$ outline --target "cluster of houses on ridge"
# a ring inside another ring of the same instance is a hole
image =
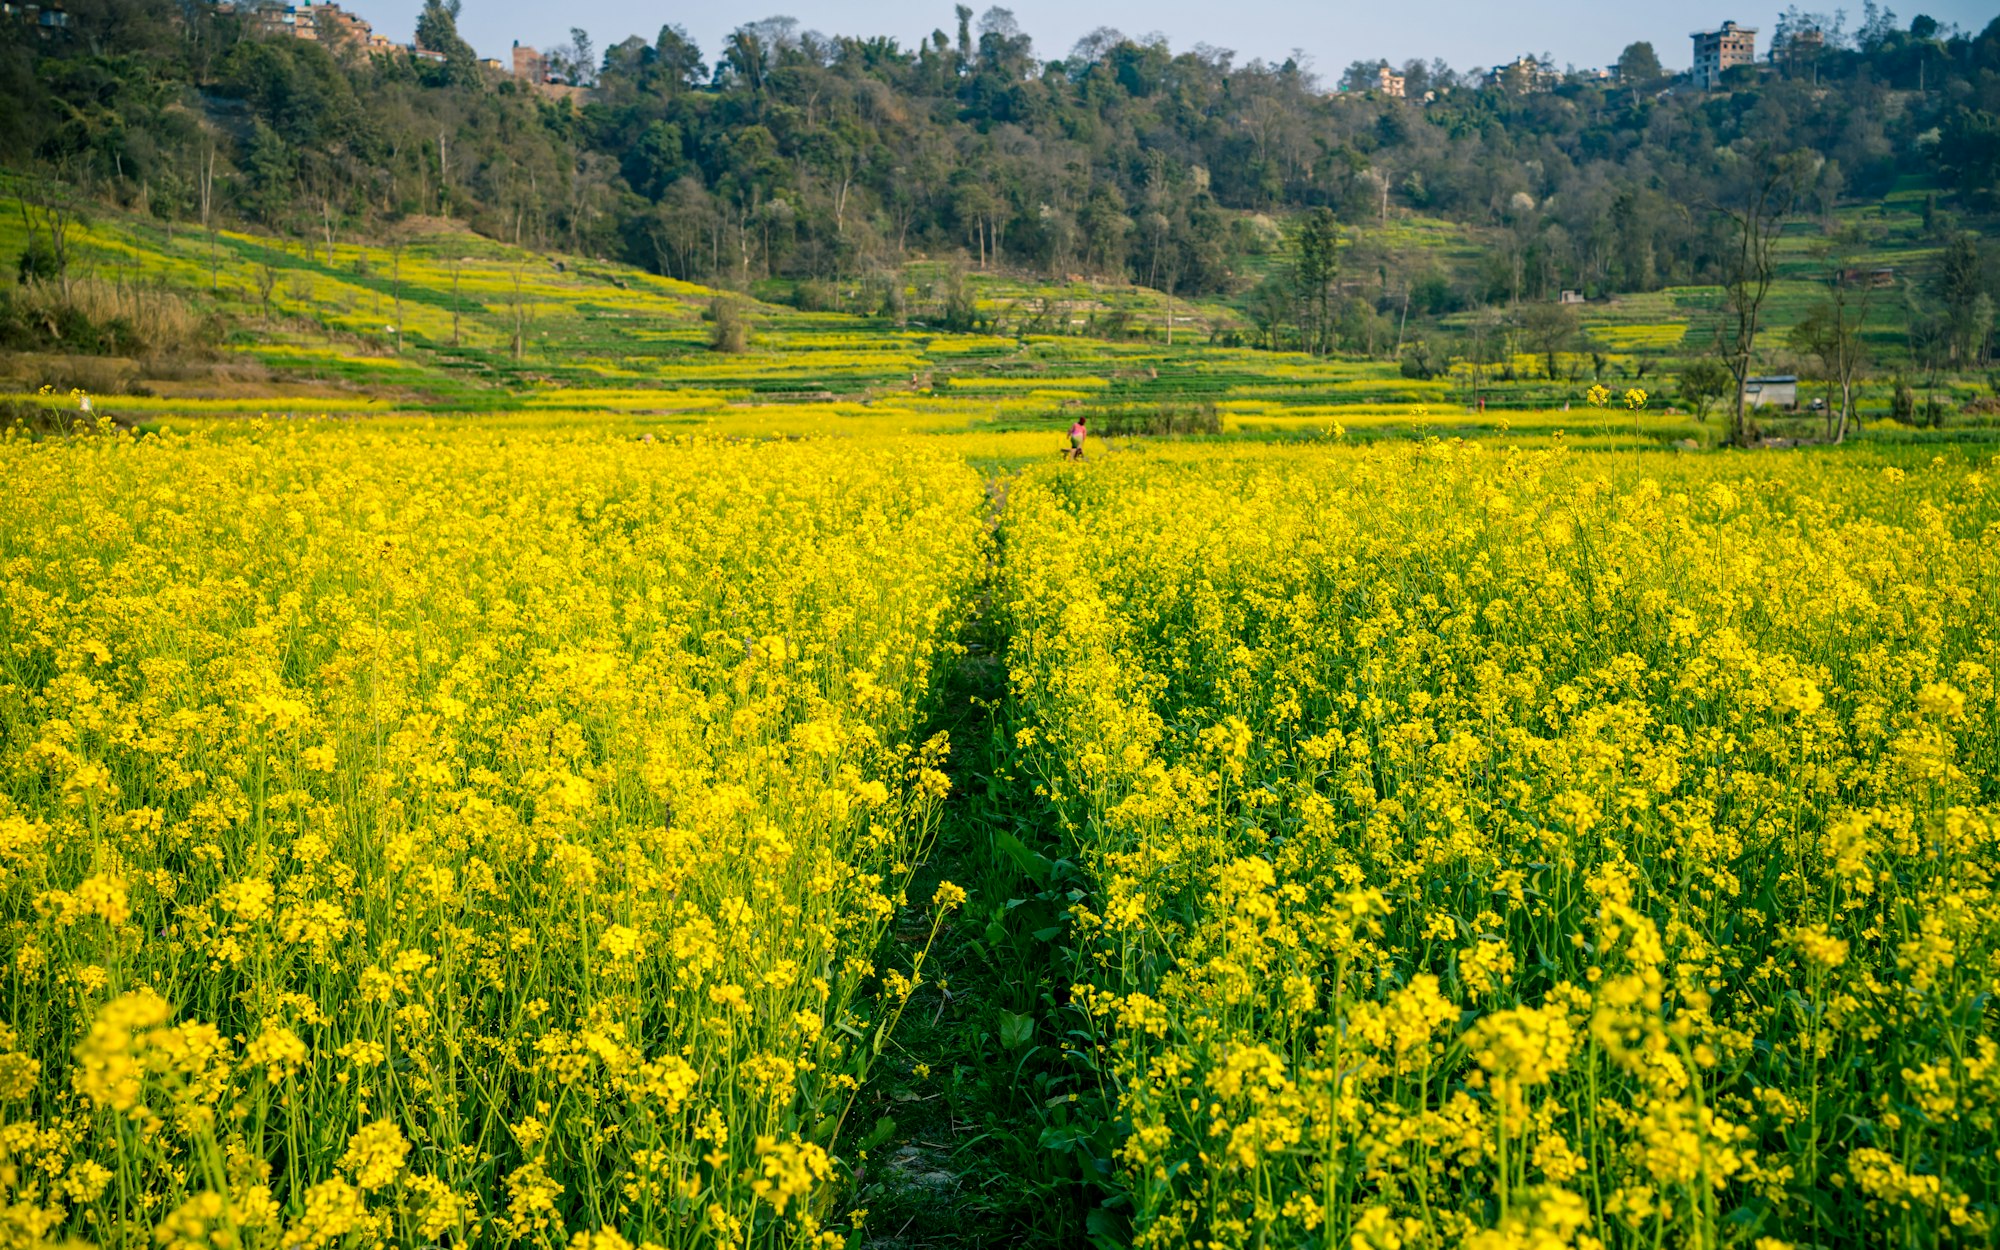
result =
[[[332,2],[283,3],[279,0],[211,0],[219,11],[242,13],[257,34],[296,38],[356,49],[369,55],[401,55],[440,64],[444,54],[410,43],[405,45],[375,32],[368,21]],[[1686,78],[1699,90],[1715,90],[1729,70],[1756,64],[1756,29],[1727,20],[1717,29],[1692,32],[1693,64]],[[1563,73],[1545,59],[1526,53],[1511,62],[1494,66],[1485,74],[1485,86],[1521,94],[1548,91],[1570,80],[1609,82],[1618,78],[1618,70],[1599,68]],[[489,57],[480,62],[489,74],[518,81],[549,97],[575,99],[583,89],[566,81],[536,49],[515,43],[511,65]],[[52,31],[67,29],[70,17],[63,0],[26,4],[0,0],[0,17]],[[1806,26],[1785,33],[1783,55],[1792,59],[1824,47],[1824,33]],[[1366,93],[1397,99],[1407,98],[1406,78],[1383,62]],[[1437,93],[1425,91],[1423,101],[1430,102]],[[1770,55],[1775,63],[1781,51],[1775,47]]]
[[[1756,28],[1742,26],[1731,20],[1716,29],[1692,32],[1693,64],[1686,77],[1696,89],[1707,91],[1719,87],[1727,70],[1756,65]],[[1566,73],[1555,68],[1548,60],[1525,53],[1511,62],[1491,67],[1485,75],[1484,86],[1524,94],[1548,91],[1568,81],[1612,82],[1620,76],[1616,68],[1594,68]],[[1780,56],[1796,59],[1824,49],[1825,33],[1810,27],[1785,32],[1783,49],[1774,48],[1771,54],[1774,64]],[[1396,99],[1407,99],[1406,78],[1384,63],[1379,67],[1369,93]],[[1424,93],[1425,103],[1435,98],[1435,92]]]
[[[319,42],[333,47],[353,49],[371,55],[404,55],[416,60],[443,63],[444,54],[412,44],[402,44],[375,32],[368,21],[331,2],[282,3],[275,0],[217,0],[217,9],[245,14],[255,32],[270,37],[291,37]],[[550,98],[567,99],[581,94],[581,89],[568,83],[551,69],[548,59],[534,49],[516,43],[513,48],[511,65],[494,58],[482,58],[480,65],[491,77],[516,79]]]
[[[441,65],[445,54],[410,43],[401,43],[374,31],[371,22],[333,2],[282,3],[275,0],[212,0],[215,10],[243,15],[252,32],[264,37],[295,38],[373,56],[400,56]],[[490,76],[518,80],[546,97],[573,100],[584,90],[567,82],[535,48],[515,44],[510,65],[494,58],[482,58],[480,65]],[[39,28],[44,34],[69,29],[71,16],[62,0],[25,4],[0,0],[0,19]]]

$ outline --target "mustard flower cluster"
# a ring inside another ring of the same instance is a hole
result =
[[[419,1246],[833,1246],[842,1123],[920,971],[875,965],[946,791],[943,742],[918,740],[935,672],[949,658],[989,548],[978,475],[936,452],[419,427],[369,431],[259,425],[251,432],[0,444],[0,838],[0,1244],[201,1248]]]
[[[1073,914],[1088,975],[1075,992],[1101,1028],[1125,1132],[1117,1161],[1141,1246],[1546,1247],[1988,1245],[2000,1229],[2000,746],[2000,497],[1993,465],[1961,455],[1668,458],[1509,451],[1433,441],[1371,450],[1175,449],[1030,471],[1012,488],[1002,536],[1017,744],[1095,885]]]

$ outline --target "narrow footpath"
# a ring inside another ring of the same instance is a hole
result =
[[[924,980],[855,1115],[869,1146],[852,1204],[867,1210],[862,1244],[874,1250],[989,1247],[1114,1247],[1127,1241],[1109,1186],[1114,1129],[1082,1014],[1067,1005],[1073,977],[1066,914],[1087,884],[1064,854],[1054,819],[1018,767],[1008,728],[1005,626],[995,601],[998,549],[962,657],[943,689],[929,733],[949,733],[952,787],[935,847],[908,894],[915,905],[929,899],[938,880],[953,880],[970,895],[933,947]],[[906,907],[894,939],[905,960],[928,933],[928,907]],[[997,522],[1005,504],[1004,478],[988,484],[997,543],[1005,540]]]

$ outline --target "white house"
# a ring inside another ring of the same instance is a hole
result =
[[[1745,406],[1754,408],[1772,406],[1789,410],[1797,406],[1797,377],[1793,375],[1773,375],[1746,378],[1743,388]]]

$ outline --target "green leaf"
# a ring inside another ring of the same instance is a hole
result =
[[[1035,1034],[1036,1022],[1032,1016],[1002,1010],[1000,1014],[999,1038],[1007,1049],[1019,1049],[1029,1044]]]
[[[1023,874],[1038,882],[1046,882],[1052,869],[1050,861],[1044,856],[1034,851],[1013,834],[999,831],[994,838],[997,848],[1010,859]]]
[[[885,1116],[878,1119],[873,1128],[859,1144],[859,1149],[863,1151],[871,1151],[888,1141],[896,1129],[896,1123],[893,1118]]]

